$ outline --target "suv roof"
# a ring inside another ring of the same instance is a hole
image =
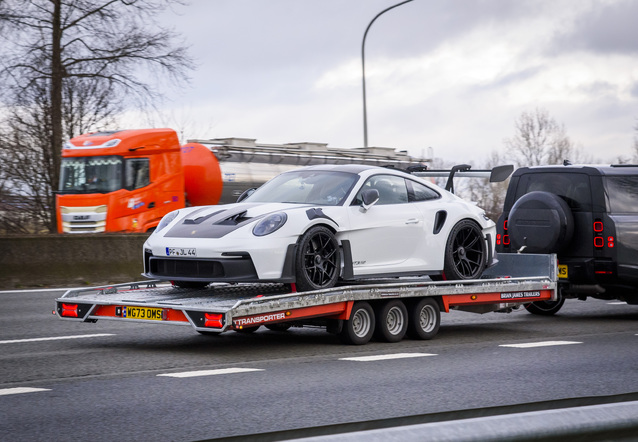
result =
[[[620,164],[616,165],[562,165],[540,166],[522,167],[516,170],[512,176],[519,176],[526,173],[543,172],[577,173],[584,173],[590,175],[634,175],[638,174],[638,165],[630,164]]]

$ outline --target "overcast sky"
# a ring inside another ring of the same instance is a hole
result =
[[[366,42],[366,72],[369,146],[394,147],[420,157],[432,146],[435,158],[481,164],[492,151],[504,152],[504,139],[514,136],[514,122],[522,112],[542,108],[564,126],[571,139],[593,158],[608,162],[620,156],[631,156],[638,114],[638,1],[536,0],[413,0],[380,16],[371,27]],[[162,123],[183,132],[186,137],[250,137],[266,144],[311,141],[328,143],[332,147],[363,147],[361,45],[365,28],[375,15],[400,0],[191,0],[191,4],[164,15],[162,21],[170,24],[183,35],[199,65],[190,86],[170,95],[172,101],[165,104]]]

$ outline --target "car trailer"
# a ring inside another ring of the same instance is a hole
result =
[[[368,280],[354,284],[307,292],[295,292],[292,284],[212,284],[204,289],[183,289],[154,280],[88,288],[72,289],[56,300],[56,308],[52,313],[64,320],[92,322],[102,319],[160,324],[187,325],[204,334],[217,334],[228,331],[251,332],[263,325],[272,330],[286,330],[291,327],[324,326],[328,332],[338,334],[343,342],[349,344],[365,344],[374,336],[386,342],[397,342],[407,335],[414,339],[432,339],[439,331],[441,311],[459,310],[478,313],[495,312],[508,312],[530,302],[556,300],[557,263],[555,254],[502,254],[497,264],[485,270],[482,278],[474,280],[432,281],[429,277]]]

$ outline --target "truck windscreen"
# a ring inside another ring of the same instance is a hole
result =
[[[90,157],[82,157],[62,158],[60,181],[60,185],[59,189],[61,193],[77,193],[81,194],[96,193],[109,193],[123,188],[122,177],[122,168],[123,159],[119,156],[94,156]]]

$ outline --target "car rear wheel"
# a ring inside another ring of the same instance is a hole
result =
[[[445,254],[443,279],[450,280],[458,280],[477,279],[481,276],[486,264],[486,244],[483,238],[482,230],[476,223],[470,220],[462,220],[454,226],[448,238]]]
[[[296,260],[296,287],[298,291],[306,291],[330,288],[334,286],[338,280],[340,267],[340,256],[338,243],[332,231],[326,227],[318,226],[310,229],[301,237],[298,244]]]

